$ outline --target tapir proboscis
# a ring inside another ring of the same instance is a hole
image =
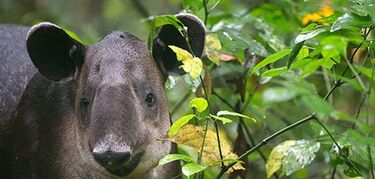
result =
[[[157,167],[158,161],[173,149],[170,141],[162,140],[170,126],[167,100],[163,84],[168,74],[181,74],[180,63],[168,45],[174,45],[192,52],[196,56],[201,56],[204,47],[205,29],[201,21],[194,16],[187,14],[180,14],[176,16],[187,28],[188,39],[187,41],[173,25],[164,25],[153,41],[152,55],[149,53],[146,43],[126,32],[113,32],[92,45],[84,45],[70,37],[63,29],[51,23],[41,23],[31,27],[12,25],[0,25],[0,178],[106,178],[170,178],[179,177],[179,163]]]

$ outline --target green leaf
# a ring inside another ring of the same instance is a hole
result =
[[[191,100],[189,105],[191,109],[192,108],[196,108],[197,111],[201,113],[202,112],[206,110],[208,106],[208,103],[206,99],[202,98],[195,98]]]
[[[209,116],[218,120],[222,121],[223,124],[231,123],[232,121],[233,120],[224,117],[220,117],[215,115],[209,114]]]
[[[162,158],[159,162],[158,166],[164,165],[164,164],[172,162],[178,160],[182,160],[189,163],[194,161],[191,157],[183,154],[168,154]]]
[[[328,29],[325,27],[318,27],[320,28],[316,28],[312,30],[300,33],[296,38],[295,41],[296,45],[297,44],[304,41],[311,39],[320,34],[330,29]]]
[[[271,69],[267,71],[266,71],[260,76],[265,77],[271,77],[278,76],[283,73],[289,70],[285,67],[280,67],[282,68],[277,68]]]
[[[356,14],[352,13],[345,13],[345,14],[341,16],[332,24],[330,32],[331,31],[336,31],[342,29],[346,29],[362,27],[366,27],[372,25],[373,22],[369,16],[360,16]]]
[[[209,166],[202,164],[193,163],[189,163],[185,165],[182,168],[182,173],[187,176],[190,176],[194,174],[202,171],[206,169]]]
[[[271,177],[274,173],[280,169],[281,165],[283,165],[287,176],[311,163],[314,159],[316,155],[315,154],[320,148],[320,143],[318,143],[306,140],[289,140],[280,144],[273,149],[270,154],[267,161],[266,165],[266,169],[267,177]]]
[[[305,41],[302,41],[296,44],[295,45],[292,50],[292,51],[289,56],[287,65],[287,69],[289,69],[294,60],[299,53],[301,49],[304,44]]]
[[[168,136],[171,137],[175,135],[181,127],[182,127],[190,121],[195,115],[193,114],[188,114],[190,115],[186,115],[175,121],[170,128],[168,132]]]
[[[316,157],[315,153],[320,150],[320,143],[318,142],[314,142],[306,140],[298,140],[294,145],[289,148],[288,149],[285,154],[284,162],[283,162],[285,167],[286,173],[287,176],[311,163],[315,158]]]
[[[253,69],[251,73],[252,74],[260,69],[265,66],[278,60],[282,58],[291,52],[291,50],[289,49],[285,50],[283,50],[274,54],[271,55],[264,59],[256,65]]]
[[[239,113],[223,110],[225,111],[221,111],[217,112],[217,116],[220,116],[218,117],[225,115],[240,117],[247,119],[251,119],[253,122],[257,122],[256,121],[255,119],[245,115]]]
[[[246,35],[237,30],[233,29],[226,28],[223,30],[221,30],[217,32],[218,37],[223,46],[229,49],[230,51],[235,52],[238,50],[248,49],[254,53],[260,56],[267,56],[268,54],[266,50],[260,43],[253,39],[248,35]]]

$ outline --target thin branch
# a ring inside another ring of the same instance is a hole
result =
[[[207,5],[206,0],[203,0],[204,14],[205,12],[204,21],[204,25],[208,24],[207,23],[207,19],[209,14],[208,8],[207,10]]]
[[[200,80],[206,97],[209,109],[211,114],[213,114],[213,110],[211,105],[210,102],[209,97],[206,86],[205,85],[204,81],[201,75],[200,76],[199,75],[200,79]],[[221,145],[219,133],[217,122],[215,119],[214,124],[214,125],[216,133],[217,140],[219,152],[220,158],[221,161],[223,158],[221,147]],[[222,160],[221,164],[222,168],[224,166],[224,162]]]

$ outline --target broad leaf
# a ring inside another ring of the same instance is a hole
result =
[[[266,165],[266,169],[267,177],[271,177],[282,165],[284,165],[285,171],[288,176],[294,172],[304,167],[309,164],[313,161],[315,157],[315,153],[320,149],[320,143],[318,143],[306,140],[299,140],[295,141],[291,139],[280,144],[273,149],[270,154],[267,161]]]

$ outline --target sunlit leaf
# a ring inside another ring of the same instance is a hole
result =
[[[221,117],[210,114],[209,116],[215,119],[220,121],[224,124],[231,123],[232,121],[233,120],[223,117]]]
[[[194,116],[193,114],[189,114],[189,115],[184,116],[174,122],[170,128],[168,132],[168,136],[173,136],[177,133],[179,129],[189,122]]]
[[[254,122],[256,122],[256,121],[255,119],[245,115],[238,113],[224,110],[222,111],[217,112],[217,116],[223,116],[227,115],[228,116],[232,116],[241,117],[246,119],[250,119]]]
[[[189,104],[190,108],[195,108],[198,112],[202,112],[206,110],[208,106],[208,103],[206,99],[202,98],[193,98],[195,99],[191,100]]]
[[[310,39],[320,34],[321,33],[328,31],[328,30],[330,30],[325,27],[320,27],[309,31],[303,32],[296,37],[295,42],[297,44],[303,41],[309,40]]]
[[[299,140],[295,141],[291,139],[280,144],[273,149],[270,154],[267,161],[266,165],[266,169],[267,177],[271,177],[274,173],[280,169],[281,165],[283,165],[285,169],[286,175],[290,176],[289,175],[311,163],[315,159],[315,154],[320,148],[320,143],[318,143],[306,140]]]
[[[178,160],[182,160],[189,163],[194,161],[191,157],[183,154],[169,154],[165,156],[160,160],[159,159],[159,163],[158,165],[160,166],[165,164],[168,163]]]
[[[200,58],[196,57],[195,57],[187,51],[176,46],[171,45],[167,46],[172,49],[172,51],[176,53],[176,58],[184,64],[180,67],[186,72],[189,73],[190,76],[194,79],[198,78],[202,72],[203,64]]]
[[[187,176],[190,176],[194,174],[202,171],[206,169],[208,166],[203,164],[191,163],[187,163],[189,164],[185,164],[182,168],[182,173]]]
[[[283,50],[274,54],[271,55],[264,59],[260,62],[253,68],[252,73],[256,72],[257,71],[263,67],[278,60],[282,58],[291,52],[291,50],[289,49],[285,50]]]

